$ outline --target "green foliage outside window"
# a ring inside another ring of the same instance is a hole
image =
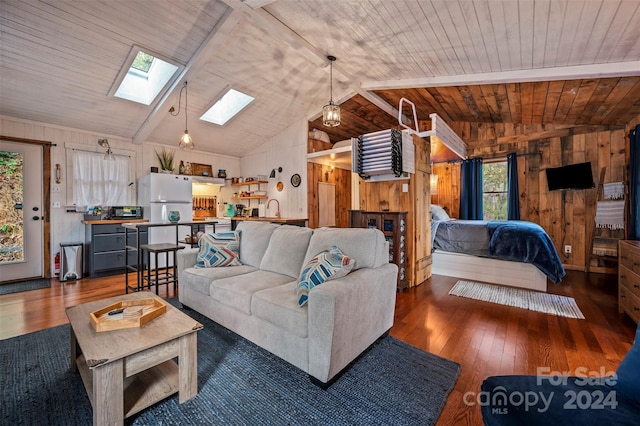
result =
[[[154,59],[154,57],[144,52],[140,51],[136,56],[132,64],[132,68],[134,68],[144,72],[148,72]]]
[[[484,220],[507,220],[507,207],[508,203],[507,196],[508,185],[507,176],[507,164],[505,160],[504,162],[487,163],[483,164],[483,216]]]

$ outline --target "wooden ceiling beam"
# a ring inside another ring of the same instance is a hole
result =
[[[225,42],[243,18],[241,14],[229,8],[217,23],[190,59],[187,64],[162,97],[142,124],[132,139],[134,144],[142,144],[166,116],[168,109],[169,99],[173,97],[174,90],[179,89],[184,81],[188,81],[194,79],[202,70],[217,50],[223,46]]]
[[[473,74],[426,77],[422,78],[376,81],[370,80],[361,82],[362,88],[366,90],[383,90],[407,88],[428,87],[472,85],[506,83],[533,82],[563,80],[569,80],[593,78],[622,77],[638,76],[640,68],[640,61],[614,63],[533,69]]]

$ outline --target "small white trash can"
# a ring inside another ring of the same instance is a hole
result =
[[[59,244],[61,248],[60,265],[60,274],[59,279],[61,282],[81,279],[83,276],[82,252],[83,242],[68,242]]]

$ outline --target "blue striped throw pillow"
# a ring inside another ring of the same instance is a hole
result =
[[[211,234],[202,234],[198,241],[199,250],[197,256],[196,267],[204,268],[209,267],[220,267],[241,265],[239,254],[240,236],[239,231],[230,231],[228,232],[222,232]]]
[[[332,246],[331,248],[323,251],[310,260],[303,268],[296,290],[299,305],[303,306],[307,303],[309,291],[316,286],[326,281],[339,278],[347,275],[353,268],[355,264],[355,260],[343,254],[337,246]]]

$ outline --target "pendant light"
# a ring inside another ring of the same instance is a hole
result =
[[[330,86],[331,90],[330,95],[330,100],[328,104],[323,107],[323,125],[329,127],[335,127],[340,125],[340,106],[333,103],[332,94],[332,66],[334,61],[336,61],[336,57],[330,55],[326,57],[330,62]]]
[[[169,111],[170,114],[174,116],[178,116],[180,112],[181,106],[181,102],[182,92],[185,91],[185,129],[184,133],[180,139],[179,144],[180,149],[184,150],[187,149],[194,150],[195,145],[191,136],[189,135],[187,121],[188,123],[188,83],[189,82],[185,81],[180,91],[178,111],[174,115],[175,108],[172,106]]]

